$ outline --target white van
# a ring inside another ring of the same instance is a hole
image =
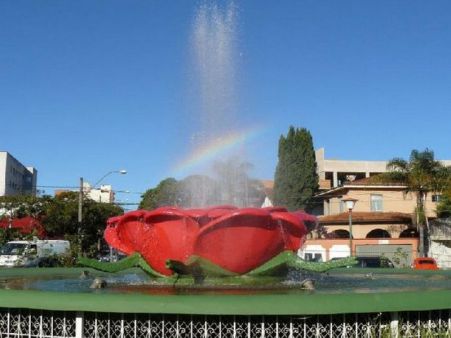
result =
[[[70,245],[69,241],[63,240],[36,240],[32,241],[11,241],[5,244],[0,250],[0,266],[5,267],[33,267],[40,266],[56,256],[68,253],[70,249]]]

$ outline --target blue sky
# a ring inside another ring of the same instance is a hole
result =
[[[190,36],[196,11],[203,1],[167,0],[118,1],[56,0],[30,1],[13,0],[0,2],[0,114],[1,120],[0,149],[8,151],[25,164],[34,166],[39,170],[38,185],[77,186],[80,175],[92,183],[111,170],[126,168],[128,175],[112,175],[104,182],[113,184],[116,190],[144,191],[172,173],[173,163],[187,155],[190,137],[198,131],[199,122],[189,94],[193,82],[192,55]],[[308,128],[312,133],[316,147],[325,147],[327,158],[383,160],[398,156],[407,157],[412,149],[433,148],[437,158],[451,159],[451,2],[447,1],[236,1],[238,13],[236,40],[238,109],[238,124],[246,128],[257,126],[263,130],[246,144],[250,162],[254,163],[253,177],[272,178],[277,160],[277,141],[290,125]],[[120,201],[137,201],[138,195],[117,194]],[[221,7],[225,1],[216,1]]]

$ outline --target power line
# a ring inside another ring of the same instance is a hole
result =
[[[71,189],[77,189],[80,187],[76,186],[64,186],[48,185],[35,185],[37,186],[33,186],[33,188],[50,188]]]

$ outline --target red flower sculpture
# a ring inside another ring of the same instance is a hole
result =
[[[297,251],[304,242],[306,233],[316,224],[316,218],[303,212],[289,212],[284,208],[277,207],[271,208],[247,208],[241,209],[231,206],[220,206],[206,209],[181,209],[173,207],[164,207],[149,211],[140,210],[127,213],[122,216],[109,218],[104,235],[105,239],[109,245],[127,254],[140,253],[150,266],[155,270],[165,275],[170,275],[174,273],[165,266],[168,259],[186,262],[193,254],[206,259],[226,270],[239,274],[244,274],[256,268],[285,250]]]

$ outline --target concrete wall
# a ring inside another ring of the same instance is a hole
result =
[[[324,148],[320,148],[315,152],[319,178],[325,181],[326,177],[326,173],[332,173],[333,179],[331,183],[332,187],[337,187],[339,182],[338,181],[338,174],[352,174],[359,173],[364,174],[365,177],[369,177],[373,173],[379,173],[386,172],[387,161],[357,161],[349,160],[327,159],[325,157],[325,152]]]
[[[431,245],[429,249],[429,256],[434,257],[437,262],[438,267],[444,269],[450,269],[451,267],[451,247],[447,246],[442,243],[438,241],[431,241]]]

